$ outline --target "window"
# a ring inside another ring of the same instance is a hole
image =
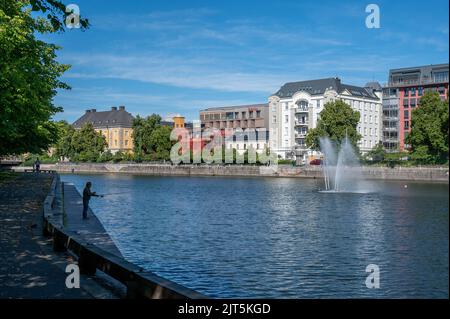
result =
[[[409,106],[409,100],[408,99],[404,99],[403,102],[403,106],[406,108],[410,107]]]
[[[409,130],[409,121],[404,121],[404,130]]]
[[[128,146],[128,140],[125,140],[125,146]]]
[[[364,135],[367,135],[367,128],[365,126],[364,131]]]
[[[285,105],[285,110],[287,111],[289,108],[288,102],[286,102]]]
[[[320,100],[317,100],[316,103],[316,107],[319,108],[320,108]]]
[[[418,95],[421,96],[423,95],[423,87],[419,87],[418,90]]]
[[[261,112],[262,111],[258,110],[256,112],[256,117],[259,118],[261,117]]]
[[[367,115],[364,115],[364,122],[367,123]]]
[[[369,129],[370,136],[372,136],[372,128]]]
[[[409,111],[408,110],[404,110],[404,119],[409,119]]]
[[[440,72],[435,72],[433,75],[434,82],[447,82],[449,77],[449,72],[447,71],[444,71]]]
[[[409,90],[410,89],[406,88],[404,90],[404,97],[408,97],[409,95]]]
[[[414,98],[410,100],[410,105],[411,107],[415,107],[416,105],[416,99]]]
[[[272,120],[273,123],[276,123],[276,117],[277,116],[273,115]]]
[[[369,118],[369,123],[372,123],[372,115],[370,115]]]
[[[289,116],[287,115],[285,115],[285,123],[288,123],[289,121]]]
[[[286,134],[284,135],[288,135],[288,127],[284,127],[285,131],[284,133]]]
[[[375,115],[374,120],[375,124],[378,124],[378,117],[379,116]]]

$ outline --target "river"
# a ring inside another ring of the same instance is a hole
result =
[[[310,179],[280,178],[174,177],[164,177],[110,174],[83,175],[63,174],[62,181],[74,183],[80,193],[86,181],[92,181],[94,190],[107,196],[91,199],[91,207],[126,258],[150,271],[212,297],[257,298],[448,298],[449,206],[449,184],[431,184],[411,182],[373,181],[375,192],[366,194],[320,193],[323,181]],[[366,288],[366,267],[370,264],[378,265],[380,272],[380,287],[372,289]]]

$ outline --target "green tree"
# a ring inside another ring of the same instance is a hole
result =
[[[65,14],[65,6],[58,0],[0,0],[0,144],[0,154],[19,154],[27,152],[39,153],[57,140],[57,126],[50,120],[53,115],[63,110],[52,103],[58,89],[69,89],[68,85],[58,79],[70,66],[56,62],[56,52],[59,47],[37,39],[36,34],[50,33],[64,30],[63,21]],[[83,28],[88,26],[87,20],[81,20]],[[32,11],[37,11],[36,15],[32,15]]]
[[[358,111],[354,111],[350,106],[341,100],[338,100],[333,102],[329,102],[325,104],[324,108],[320,114],[320,119],[318,120],[316,128],[308,130],[306,138],[306,145],[311,148],[317,150],[320,148],[319,139],[322,137],[328,137],[334,142],[339,143],[347,136],[355,148],[357,148],[357,144],[361,137],[356,128],[360,119],[360,114]]]
[[[56,154],[60,159],[69,158],[74,155],[74,150],[72,146],[72,139],[74,132],[75,134],[75,129],[69,124],[65,121],[60,121],[55,123],[57,128],[57,134],[58,138],[55,146],[56,150]]]
[[[441,164],[448,161],[449,143],[449,103],[448,98],[443,102],[437,92],[427,92],[421,98],[419,107],[413,110],[412,115],[411,131],[406,139],[406,143],[410,144],[411,156],[413,160],[419,163],[437,164]]]
[[[380,162],[384,161],[386,155],[386,151],[385,150],[382,142],[381,141],[376,145],[366,154],[365,158],[368,159],[373,162]]]
[[[152,153],[153,147],[151,136],[156,127],[160,126],[161,121],[161,117],[157,114],[153,114],[145,118],[143,118],[138,115],[133,121],[133,134],[134,148],[134,152],[137,156],[141,156]]]
[[[156,154],[156,158],[162,160],[170,160],[170,151],[173,144],[170,139],[171,129],[169,126],[158,126],[152,131],[150,138],[150,142],[152,147],[152,151]]]
[[[105,137],[99,133],[95,131],[91,123],[87,123],[80,129],[75,131],[72,136],[71,143],[71,147],[73,151],[71,159],[77,161],[84,161],[95,162],[100,156],[104,151],[107,145]]]

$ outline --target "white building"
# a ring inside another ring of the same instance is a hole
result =
[[[327,102],[340,99],[349,105],[355,110],[359,111],[361,116],[357,129],[362,136],[359,145],[361,151],[366,152],[373,148],[382,138],[382,99],[381,86],[377,83],[369,83],[366,88],[343,84],[339,78],[328,78],[324,79],[286,83],[273,95],[269,97],[269,113],[270,145],[271,149],[283,158],[300,159],[300,162],[306,163],[318,154],[308,149],[305,144],[306,134],[310,128],[315,128],[321,112]]]

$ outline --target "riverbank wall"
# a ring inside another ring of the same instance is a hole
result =
[[[259,166],[243,165],[181,165],[159,164],[142,164],[132,163],[128,164],[92,163],[60,163],[56,164],[42,165],[41,169],[52,170],[62,173],[110,173],[133,174],[160,176],[218,176],[241,177],[282,177],[305,178],[323,178],[322,170],[320,166],[306,166],[302,167],[287,165]],[[449,183],[449,167],[398,167],[392,168],[384,167],[366,166],[362,168],[362,172],[365,178],[376,180],[394,180],[417,181]],[[30,169],[25,167],[16,167],[15,170],[19,170]]]
[[[68,215],[80,214],[81,208],[77,207],[76,212],[69,212],[75,205],[67,205],[68,190],[61,182],[58,174],[53,174],[51,189],[43,204],[43,235],[52,238],[54,251],[59,252],[69,251],[78,261],[77,265],[81,274],[92,276],[96,275],[97,270],[112,278],[126,287],[126,298],[138,299],[142,298],[157,299],[208,299],[205,295],[164,278],[144,269],[137,265],[126,260],[121,254],[97,218],[90,212],[91,219],[80,222],[81,218],[67,219]],[[72,185],[72,202],[81,203],[81,196]],[[69,224],[76,223],[76,230],[71,228]]]

